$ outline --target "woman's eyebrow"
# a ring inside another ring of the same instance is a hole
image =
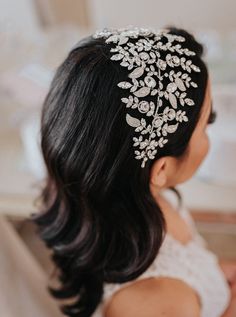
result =
[[[213,101],[211,98],[211,102],[210,111],[208,116],[208,120],[212,114],[213,110]]]
[[[213,107],[213,102],[211,99],[211,110],[208,117],[207,123],[213,123],[215,121],[217,113],[216,112]]]
[[[206,125],[208,121],[210,116],[211,116],[212,110],[212,102],[211,100],[210,112],[209,109],[205,109],[204,121],[206,122]]]

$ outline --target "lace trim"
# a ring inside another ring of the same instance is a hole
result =
[[[101,317],[106,305],[113,294],[120,289],[140,279],[158,276],[162,276],[178,278],[184,281],[197,292],[201,305],[202,313],[202,317],[220,317],[228,305],[230,300],[230,290],[222,271],[218,263],[218,259],[217,255],[207,249],[207,243],[198,232],[193,219],[187,209],[181,207],[180,213],[189,225],[193,233],[193,239],[189,240],[186,244],[181,243],[181,242],[168,233],[166,233],[163,243],[155,260],[147,270],[136,279],[122,284],[104,284],[104,296],[102,301],[98,307],[96,313],[93,317]],[[202,267],[202,271],[198,269]]]

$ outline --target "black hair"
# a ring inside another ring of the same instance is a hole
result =
[[[201,73],[192,73],[191,77],[198,84],[198,88],[189,88],[189,97],[195,101],[195,107],[185,107],[189,121],[179,126],[176,132],[170,135],[168,143],[158,151],[154,160],[147,161],[145,167],[141,169],[141,161],[134,158],[133,139],[134,131],[125,120],[126,110],[121,100],[125,91],[117,87],[117,83],[126,79],[129,71],[110,59],[109,45],[102,39],[95,39],[91,36],[84,38],[70,52],[62,64],[58,67],[43,105],[41,120],[41,146],[47,173],[44,186],[39,198],[41,202],[40,212],[32,216],[32,220],[37,224],[41,238],[52,252],[52,259],[58,271],[59,288],[48,287],[51,293],[57,299],[73,299],[72,303],[61,305],[61,309],[66,316],[91,316],[102,299],[104,283],[122,283],[135,279],[149,267],[157,255],[166,231],[166,225],[163,213],[151,194],[149,184],[151,167],[156,160],[165,155],[177,157],[184,153],[199,118],[206,90],[208,75],[206,66],[202,59],[203,47],[189,32],[170,26],[170,33],[184,36],[186,40],[183,45],[197,54],[189,57],[200,69]]]

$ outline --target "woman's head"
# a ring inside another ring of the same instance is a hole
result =
[[[164,156],[156,160],[153,165],[150,175],[150,186],[152,193],[160,191],[163,188],[168,188],[173,187],[189,179],[196,171],[201,164],[208,152],[209,148],[209,141],[207,133],[207,124],[214,122],[215,114],[212,108],[212,102],[210,80],[209,78],[206,86],[204,100],[201,107],[200,114],[199,118],[186,148],[182,155],[177,157],[173,156]]]
[[[145,168],[141,168],[140,161],[134,158],[133,141],[134,132],[125,119],[126,111],[121,99],[124,95],[124,91],[117,87],[117,83],[126,80],[128,71],[110,59],[110,49],[103,39],[95,39],[90,36],[82,40],[71,51],[56,72],[43,106],[41,122],[41,147],[48,175],[42,194],[42,209],[40,214],[35,216],[34,220],[39,227],[41,236],[48,247],[52,249],[54,262],[59,271],[59,278],[61,282],[61,290],[50,290],[54,296],[60,298],[74,298],[74,304],[64,306],[63,311],[67,316],[90,316],[102,298],[104,282],[120,283],[134,279],[147,269],[156,256],[163,240],[166,228],[164,217],[151,192],[150,183],[153,190],[162,186],[155,179],[163,177],[163,171],[168,179],[163,186],[172,186],[190,176],[202,159],[196,159],[195,148],[201,146],[202,158],[206,151],[206,143],[202,125],[204,113],[208,113],[209,101],[204,102],[207,90],[208,75],[206,67],[201,58],[203,47],[186,31],[171,27],[169,33],[185,36],[185,47],[195,52],[195,56],[188,57],[202,70],[192,77],[199,87],[189,90],[189,96],[196,104],[186,110],[188,121],[180,126],[176,132],[172,134],[165,146],[160,148],[154,160],[147,161]],[[184,176],[179,173],[178,180],[174,181],[174,176],[177,172],[177,163]],[[184,164],[191,166],[185,171]],[[181,159],[184,163],[182,168]]]

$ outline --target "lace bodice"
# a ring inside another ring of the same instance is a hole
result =
[[[166,276],[181,279],[197,291],[201,302],[201,317],[220,317],[223,313],[228,305],[230,300],[230,289],[223,273],[218,263],[218,256],[211,251],[207,249],[207,243],[197,231],[193,218],[187,209],[182,207],[179,211],[181,215],[189,225],[193,234],[193,239],[186,244],[183,244],[168,233],[166,235],[156,258],[150,267],[142,274],[134,281],[144,278],[159,276]],[[105,284],[103,300],[97,308],[92,317],[103,317],[102,311],[103,311],[105,305],[114,293],[121,288],[133,282],[134,280],[121,284]]]

